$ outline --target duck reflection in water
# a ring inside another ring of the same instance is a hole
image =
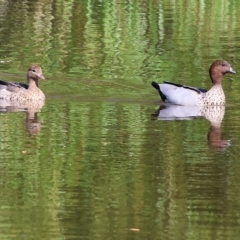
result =
[[[38,134],[40,132],[41,128],[41,124],[42,122],[38,120],[37,112],[31,111],[28,110],[26,113],[26,125],[28,133],[32,135],[34,134]]]
[[[225,105],[213,106],[184,106],[172,105],[163,105],[158,109],[156,113],[152,114],[152,118],[159,120],[192,120],[198,118],[206,118],[211,124],[207,137],[209,146],[215,150],[225,150],[230,144],[230,140],[226,140],[222,139],[221,126],[222,121],[224,117],[225,111]]]
[[[0,100],[0,112],[25,112],[26,114],[26,127],[29,134],[37,134],[40,132],[41,126],[41,121],[38,120],[38,118],[37,113],[40,112],[41,109],[44,105],[44,101],[32,102],[34,101],[25,101],[24,103],[18,102],[12,102],[5,100]]]

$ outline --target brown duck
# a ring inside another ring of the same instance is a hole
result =
[[[45,96],[43,92],[40,89],[38,85],[38,79],[45,79],[42,73],[42,71],[41,67],[35,64],[32,64],[29,68],[27,74],[27,80],[28,84],[21,83],[15,82],[8,82],[1,80],[0,81],[0,99],[14,101],[43,101],[45,100]]]

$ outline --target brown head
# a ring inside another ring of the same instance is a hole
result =
[[[223,77],[226,73],[235,73],[233,74],[237,73],[234,71],[229,63],[223,60],[217,60],[213,62],[209,70],[210,77],[214,85],[219,84],[221,84]]]
[[[40,78],[41,79],[45,79],[45,77],[43,76],[41,67],[35,64],[31,64],[31,65],[28,70],[27,75],[28,78],[36,79]]]
[[[38,88],[38,81],[39,77],[41,79],[45,79],[45,77],[43,76],[41,67],[35,64],[31,64],[31,65],[28,70],[27,74],[27,78],[29,86],[34,86],[35,84]]]

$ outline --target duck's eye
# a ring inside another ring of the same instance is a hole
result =
[[[224,63],[222,63],[223,68],[225,66],[227,65]]]
[[[36,70],[34,69],[31,70],[34,72],[36,72]]]

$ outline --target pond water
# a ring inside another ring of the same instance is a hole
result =
[[[40,81],[40,87],[46,95],[45,105],[36,107],[2,106],[0,101],[0,149],[0,239],[182,239],[239,239],[240,231],[240,124],[240,30],[240,2],[236,0],[210,1],[128,0],[72,0],[68,1],[30,0],[18,1],[0,0],[0,79],[25,82],[26,71],[32,62],[37,63],[42,67],[46,81]],[[151,85],[152,81],[161,82],[165,80],[206,88],[211,86],[208,73],[209,66],[215,59],[226,59],[236,71],[237,75],[226,75],[223,84],[227,102],[226,106],[205,109],[202,117],[192,114],[170,117],[171,113],[188,113],[194,110],[184,108],[174,109],[170,106],[163,106],[156,91]]]

